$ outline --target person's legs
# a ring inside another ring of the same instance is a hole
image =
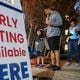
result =
[[[56,63],[55,67],[53,67],[53,70],[60,70],[61,69],[60,66],[60,55],[59,50],[54,50],[55,55],[55,59],[54,59]]]
[[[59,48],[60,50],[59,46],[60,48],[60,36],[55,36],[54,39],[53,39],[55,44],[54,44],[53,48],[55,55],[55,57],[56,67],[52,69],[54,70],[60,70],[61,69],[60,66],[60,53]]]
[[[75,53],[76,57],[76,63],[79,63],[79,48],[77,44],[78,41],[75,41],[74,44]]]
[[[80,61],[80,45],[78,45],[79,51],[79,63]]]
[[[42,55],[41,58],[41,64],[44,65],[44,59]]]
[[[54,65],[55,64],[54,59],[55,54],[54,53],[52,50],[50,54],[51,60],[51,64]]]
[[[51,64],[46,68],[51,68],[52,69],[56,67],[55,62],[55,55],[54,51],[51,50],[50,52]]]
[[[49,37],[51,38],[48,38],[48,42],[50,50],[49,52],[50,52],[51,64],[50,63],[49,68],[52,68],[54,64],[54,57],[53,44],[54,42],[53,37]]]
[[[37,62],[36,67],[39,67],[40,65],[40,56],[37,57]]]
[[[50,56],[50,51],[51,53],[50,49],[47,54],[47,58],[48,57]]]
[[[40,61],[40,57],[37,57],[37,63],[38,65]]]
[[[59,50],[56,50],[54,51],[55,53],[56,65],[59,66],[60,66],[60,55]]]
[[[42,56],[38,56],[40,57],[37,57],[37,63],[36,67],[40,68],[46,66],[44,64],[44,60]],[[40,62],[41,59],[41,64]]]
[[[59,46],[60,36],[56,36],[49,38],[49,41],[51,53],[50,52],[51,60],[51,67],[54,71],[55,68],[55,70],[59,70],[60,69],[59,64],[59,53],[58,49],[59,51]],[[55,61],[57,60],[57,64],[56,62],[57,65],[55,65]],[[56,59],[55,60],[55,58],[56,58]]]
[[[70,41],[68,43],[68,54],[67,52],[68,57],[68,61],[70,64],[71,59],[71,55],[73,47],[73,44],[72,43],[74,42]]]

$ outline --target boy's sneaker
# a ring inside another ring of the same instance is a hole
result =
[[[41,65],[39,64],[38,64],[34,67],[39,67]]]
[[[46,66],[43,64],[37,64],[36,67],[40,68]]]
[[[67,62],[63,65],[65,66],[69,66],[70,64],[70,62]]]
[[[40,68],[46,66],[44,64],[40,64],[39,68],[40,66]]]

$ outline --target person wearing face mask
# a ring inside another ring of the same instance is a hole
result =
[[[44,63],[43,53],[45,45],[44,43],[44,39],[42,38],[44,38],[43,31],[41,30],[37,30],[36,35],[37,33],[37,37],[35,43],[35,48],[37,52],[38,56],[37,54],[37,63],[36,67],[44,67],[45,66]],[[41,62],[41,63],[40,64],[40,62]]]
[[[61,68],[60,67],[60,63],[59,65],[60,59],[59,60],[60,56],[59,50],[60,42],[60,38],[61,30],[60,29],[62,25],[63,24],[61,15],[60,14],[55,8],[55,6],[49,6],[45,8],[44,11],[47,16],[45,22],[45,23],[47,26],[44,30],[46,33],[46,35],[48,42],[50,50],[51,62],[51,64],[47,67],[54,70],[60,70]]]
[[[65,66],[69,66],[71,63],[71,56],[73,49],[75,51],[76,61],[76,65],[79,65],[79,47],[78,46],[79,34],[77,33],[79,29],[78,25],[79,26],[76,22],[76,19],[71,19],[70,21],[69,34],[68,47],[68,57],[67,55],[68,58],[67,63],[66,61]]]

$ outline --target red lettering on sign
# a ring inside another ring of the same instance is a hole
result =
[[[8,27],[12,27],[16,28],[17,26],[17,24],[18,20],[13,18],[13,16],[11,19],[11,17],[0,14],[0,25],[3,25]]]
[[[4,42],[2,41],[13,43],[23,43],[24,42],[24,38],[22,34],[13,32],[11,32],[0,30],[0,42]]]
[[[5,23],[6,19],[4,15],[0,14],[0,22],[1,26],[2,24],[6,26],[6,21]]]
[[[14,22],[14,26],[16,29],[17,23],[17,19],[14,20],[14,18],[12,18],[13,24]]]
[[[4,39],[4,34],[3,36],[4,32],[5,31],[0,30],[0,41],[2,41],[3,43]]]
[[[26,56],[26,51],[23,49],[19,47],[20,48],[14,48],[16,47],[12,48],[9,48],[1,46],[0,47],[0,57],[17,57]]]

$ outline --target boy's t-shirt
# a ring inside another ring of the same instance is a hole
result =
[[[79,34],[75,31],[78,30],[79,30],[78,23],[76,26],[72,27],[70,25],[69,32],[71,34],[69,38],[72,39],[79,39]]]

